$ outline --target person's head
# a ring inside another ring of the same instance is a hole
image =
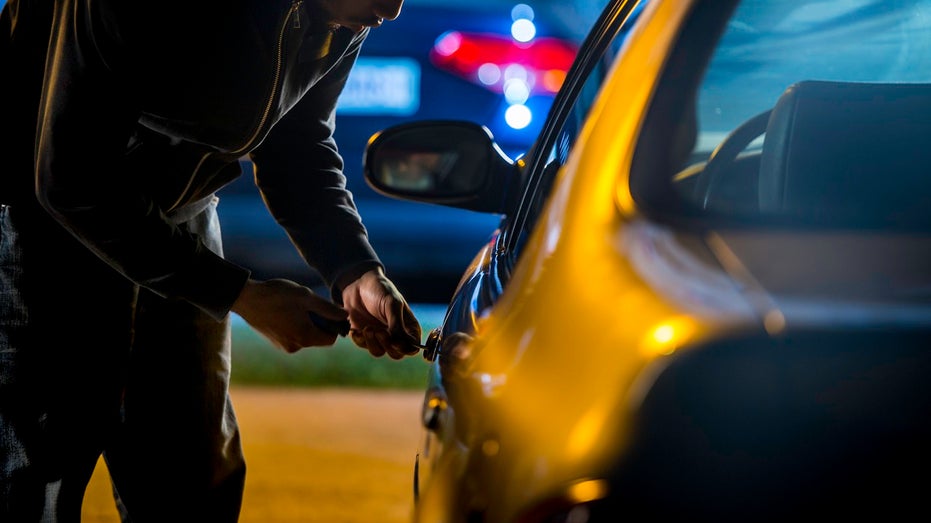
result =
[[[363,27],[377,27],[385,20],[395,20],[399,15],[404,0],[314,0],[313,4],[322,10],[331,25],[337,25],[349,28],[356,32],[361,31]]]

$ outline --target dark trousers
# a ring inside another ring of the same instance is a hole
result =
[[[85,489],[101,454],[105,459],[113,484],[115,501],[125,521],[191,521],[236,522],[241,504],[245,472],[238,427],[228,393],[230,370],[230,322],[217,322],[189,303],[165,299],[132,283],[110,268],[37,208],[1,206],[0,211],[0,522],[79,522]],[[215,200],[206,210],[179,225],[195,233],[215,252],[222,252]]]

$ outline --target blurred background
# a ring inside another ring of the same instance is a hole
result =
[[[416,309],[426,332],[441,321],[444,308],[466,266],[496,228],[500,217],[434,205],[394,200],[374,192],[362,179],[362,157],[367,140],[382,128],[412,120],[439,119],[467,120],[486,125],[506,154],[515,160],[531,147],[580,44],[603,3],[599,0],[405,0],[400,17],[371,31],[338,106],[336,138],[345,162],[347,181],[376,250],[385,262],[388,274]],[[251,269],[258,278],[285,277],[324,291],[320,277],[304,263],[286,236],[267,211],[253,182],[251,162],[242,160],[244,175],[220,192],[221,202],[219,210],[227,258]],[[283,378],[286,383],[311,384],[329,374],[328,382],[341,382],[347,375],[316,360],[305,367],[293,357],[277,362],[265,342],[236,317],[234,340],[242,365],[238,365],[240,381],[270,383]],[[399,378],[401,386],[411,385],[411,376]],[[353,347],[345,339],[336,346]],[[358,358],[368,355],[354,348]],[[413,375],[422,376],[419,365]]]
[[[362,178],[362,154],[369,137],[381,129],[410,120],[439,119],[470,120],[487,126],[512,160],[526,152],[539,131],[551,103],[600,2],[589,0],[520,2],[496,0],[405,0],[399,18],[371,31],[341,99],[337,114],[336,139],[345,161],[345,173],[373,245],[386,264],[388,274],[410,302],[446,303],[465,268],[495,228],[499,217],[444,207],[389,199],[372,191]],[[220,214],[227,257],[253,269],[257,277],[286,277],[315,287],[321,283],[317,275],[309,269],[265,209],[253,183],[250,163],[243,161],[245,175],[221,192]]]

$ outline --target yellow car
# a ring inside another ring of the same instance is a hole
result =
[[[931,431],[931,0],[610,0],[592,26],[532,148],[516,159],[504,155],[482,122],[446,121],[406,122],[372,136],[365,155],[365,174],[370,186],[393,197],[496,214],[501,223],[465,271],[440,327],[429,334],[424,355],[432,364],[423,407],[424,438],[415,460],[413,521],[420,523],[571,523],[634,520],[777,520],[802,517],[892,517],[930,511]]]

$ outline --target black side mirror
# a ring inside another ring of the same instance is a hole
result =
[[[397,125],[375,134],[368,142],[364,158],[364,175],[368,184],[379,193],[396,198],[450,206],[481,212],[502,213],[506,211],[510,188],[517,172],[514,162],[503,153],[486,127],[474,123],[461,121],[423,121]]]

